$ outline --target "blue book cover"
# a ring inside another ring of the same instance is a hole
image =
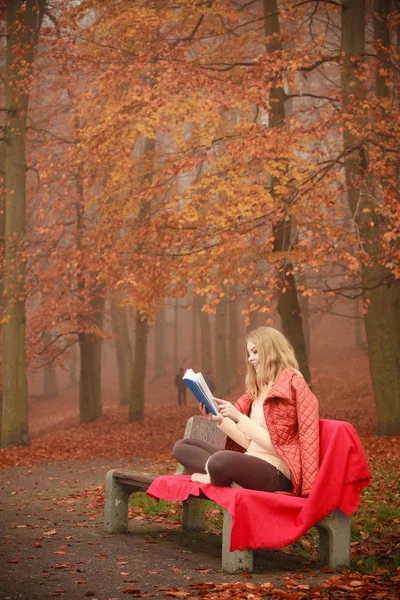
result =
[[[218,407],[214,400],[211,392],[202,374],[200,373],[196,373],[191,369],[187,369],[182,379],[193,394],[198,402],[206,406],[207,413],[218,415]]]

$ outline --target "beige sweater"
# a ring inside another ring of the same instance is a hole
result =
[[[277,453],[271,441],[270,435],[265,420],[263,406],[265,395],[253,400],[250,417],[242,414],[237,424],[229,418],[224,418],[219,428],[232,439],[246,450],[245,454],[265,460],[274,466],[288,478],[291,479],[289,467],[286,463]]]

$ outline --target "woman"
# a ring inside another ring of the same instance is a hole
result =
[[[233,405],[225,400],[214,398],[220,408],[218,416],[208,415],[228,436],[227,448],[234,446],[235,450],[217,450],[205,442],[191,439],[180,440],[174,445],[173,453],[177,461],[193,474],[192,480],[222,486],[234,485],[250,489],[272,492],[287,492],[306,497],[310,492],[319,468],[319,425],[318,402],[299,371],[293,349],[286,338],[278,331],[270,327],[261,327],[248,334],[246,341],[247,370],[245,394]],[[200,404],[202,413],[206,416],[205,407]]]

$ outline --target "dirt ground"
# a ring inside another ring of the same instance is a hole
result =
[[[264,551],[256,553],[256,569],[253,575],[228,575],[221,571],[221,536],[213,533],[186,533],[180,528],[161,523],[147,523],[140,520],[130,519],[130,534],[110,535],[103,531],[103,504],[96,501],[99,486],[104,485],[106,470],[116,467],[133,467],[126,461],[93,460],[76,463],[65,462],[7,469],[0,473],[0,512],[1,534],[0,562],[1,576],[0,600],[38,600],[59,596],[68,600],[78,600],[90,597],[99,600],[120,600],[130,596],[164,598],[170,595],[165,589],[177,588],[177,598],[180,590],[191,590],[192,585],[211,581],[220,583],[241,581],[259,584],[270,582],[277,588],[293,576],[302,578],[312,586],[317,585],[327,577],[318,564],[308,562],[298,554],[281,551]],[[152,466],[138,460],[141,470],[147,471]]]

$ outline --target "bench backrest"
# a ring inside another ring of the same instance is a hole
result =
[[[225,449],[226,435],[217,427],[215,422],[210,421],[204,417],[200,416],[193,416],[188,419],[184,434],[184,438],[188,438],[197,439],[205,442],[218,449]],[[175,473],[178,474],[183,474],[187,472],[182,465],[178,464]]]

